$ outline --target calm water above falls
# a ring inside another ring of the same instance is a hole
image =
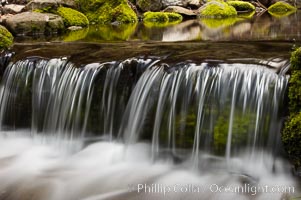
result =
[[[93,42],[116,41],[161,41],[165,42],[188,41],[262,41],[266,40],[273,41],[301,41],[301,10],[288,16],[282,17],[281,18],[273,17],[266,12],[259,16],[254,16],[250,18],[241,17],[221,20],[207,19],[191,20],[187,20],[179,24],[166,27],[150,27],[142,23],[125,25],[109,25],[107,26],[103,25],[95,26],[91,25],[90,28],[72,32],[68,34],[55,38],[42,38],[39,35],[37,39],[18,37],[14,40],[17,42],[24,42],[28,41],[32,42],[51,41],[63,41],[67,42],[78,41]]]

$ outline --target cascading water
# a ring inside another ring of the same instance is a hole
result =
[[[8,64],[3,76],[1,86],[0,117],[1,122],[0,181],[0,199],[14,200],[19,199],[66,200],[135,199],[281,199],[298,194],[297,186],[290,174],[288,166],[282,161],[280,136],[282,104],[287,83],[287,77],[263,66],[256,64],[226,63],[218,61],[209,61],[198,64],[190,62],[167,64],[159,58],[132,58],[120,62],[92,63],[78,68],[65,58],[49,60],[35,57]],[[272,188],[278,191],[271,192]]]

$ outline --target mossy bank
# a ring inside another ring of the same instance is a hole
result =
[[[301,48],[299,48],[293,52],[291,56],[291,76],[289,82],[288,90],[289,104],[289,115],[288,119],[285,124],[282,134],[282,141],[285,149],[289,157],[297,169],[301,167]]]

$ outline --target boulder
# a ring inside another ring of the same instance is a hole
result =
[[[169,6],[163,10],[165,11],[163,12],[172,12],[180,14],[186,16],[196,16],[197,14],[197,12],[192,10],[188,9],[178,6]]]
[[[137,0],[136,4],[141,10],[145,12],[148,11],[160,11],[162,9],[162,5],[161,0]]]
[[[37,10],[47,10],[56,9],[60,6],[63,6],[70,7],[74,8],[76,5],[74,0],[33,0],[26,4],[25,9],[26,11]]]
[[[24,12],[19,14],[13,15],[6,19],[4,23],[5,23],[6,27],[11,31],[13,35],[32,35],[43,34],[47,35],[51,34],[58,33],[64,30],[64,24],[63,20],[60,16],[53,14],[46,13],[28,12]]]

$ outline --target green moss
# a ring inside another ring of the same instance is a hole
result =
[[[180,14],[176,13],[164,12],[145,12],[143,16],[143,20],[145,25],[148,27],[154,27],[152,26],[158,27],[162,27],[174,24],[180,23],[183,19],[183,18]]]
[[[289,90],[288,94],[289,98],[289,110],[291,115],[300,111],[301,111],[301,71],[297,70],[292,72],[291,77],[289,81]]]
[[[46,7],[42,9],[37,9],[33,10],[34,12],[45,13],[55,13],[56,12],[56,8],[52,7],[53,6],[50,6]]]
[[[77,41],[85,38],[87,35],[89,31],[89,28],[86,28],[78,30],[68,32],[66,35],[64,35],[63,41],[68,42]]]
[[[283,1],[279,2],[278,2],[272,5],[268,8],[268,12],[271,14],[280,15],[284,15],[282,14],[288,13],[295,12],[297,9],[291,5],[285,2],[281,2]]]
[[[224,152],[225,148],[226,148],[228,136],[229,122],[229,116],[227,112],[225,112],[221,115],[220,115],[215,125],[214,130],[214,147],[217,152]],[[250,122],[251,121],[250,116],[244,115],[246,116],[238,116],[238,115],[234,117],[234,118],[232,126],[232,135],[231,144],[236,146],[241,145],[245,145],[247,138],[248,131]]]
[[[233,6],[231,6],[224,2],[220,1],[211,1],[207,3],[206,3],[203,9],[200,10],[200,15],[201,17],[210,18],[222,18],[233,17],[237,15],[237,12]]]
[[[253,11],[255,10],[255,6],[252,4],[248,2],[240,1],[227,1],[227,4],[234,7],[236,10],[237,11]]]
[[[285,127],[282,133],[282,141],[284,145],[284,147],[289,157],[293,162],[296,167],[300,167],[301,165],[301,113],[298,114],[290,117],[288,121],[286,122]]]
[[[89,25],[89,22],[86,16],[82,13],[73,9],[64,7],[59,7],[57,10],[57,14],[61,16],[63,19],[65,26],[69,27],[70,26],[80,26],[85,27]]]
[[[286,122],[284,128],[282,132],[282,140],[284,147],[290,158],[296,167],[301,167],[301,48],[297,48],[291,55],[291,60],[290,58],[291,66],[291,76],[289,82],[288,90],[289,104],[289,118]]]
[[[291,68],[290,66],[291,70],[301,70],[301,47],[297,49],[293,52],[292,52],[290,60],[291,66]]]
[[[80,5],[80,8],[83,13],[86,14],[90,22],[101,23],[103,24],[115,22],[124,23],[130,23],[137,22],[138,19],[136,14],[131,8],[128,4],[126,0],[116,0],[112,1],[102,0],[77,0],[78,5]]]
[[[0,49],[4,49],[7,48],[13,44],[13,39],[14,39],[11,33],[4,27],[0,25]]]

